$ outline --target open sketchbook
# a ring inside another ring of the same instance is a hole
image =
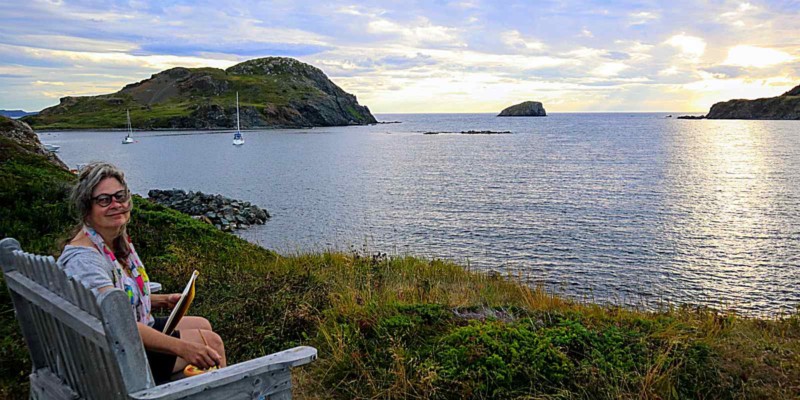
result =
[[[195,296],[195,282],[199,273],[196,269],[192,274],[179,300],[169,316],[165,326],[162,332],[170,336],[177,326],[181,319],[187,312]]]

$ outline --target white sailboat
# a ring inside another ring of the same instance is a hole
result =
[[[42,144],[46,151],[52,152],[54,153],[59,151],[60,147],[59,145],[52,144],[46,143],[42,143]]]
[[[127,118],[127,122],[128,132],[127,136],[123,139],[122,144],[130,144],[135,142],[131,136],[132,132],[132,127],[130,117],[129,110],[126,110]]]
[[[237,129],[234,135],[233,139],[232,144],[237,146],[242,145],[244,144],[244,140],[240,131],[239,107],[238,94],[238,92],[236,92],[236,111]]]

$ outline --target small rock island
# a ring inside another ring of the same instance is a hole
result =
[[[525,101],[525,102],[505,108],[498,116],[501,117],[537,117],[546,116],[546,112],[541,102],[531,101]]]

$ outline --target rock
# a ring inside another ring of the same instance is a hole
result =
[[[531,101],[527,101],[522,103],[508,107],[501,112],[498,116],[546,116],[546,112],[541,102]]]
[[[800,85],[777,97],[750,100],[736,99],[717,103],[712,106],[706,117],[708,119],[745,119],[768,120],[800,120]]]
[[[676,118],[679,119],[704,119],[707,117],[704,115],[700,116],[696,116],[686,115],[684,116],[680,116]]]
[[[219,229],[226,230],[244,229],[254,224],[264,224],[269,217],[268,212],[248,202],[232,199],[219,195],[209,195],[201,192],[185,191],[176,189],[166,190],[153,189],[147,192],[150,200],[184,213],[212,224]],[[241,206],[247,204],[246,208]]]
[[[56,154],[46,150],[33,130],[29,125],[21,121],[12,119],[6,117],[0,116],[0,136],[11,140],[23,150],[27,152],[42,155],[50,162],[63,169],[68,170],[67,166],[60,160]]]
[[[493,131],[489,130],[479,131],[470,130],[468,131],[462,131],[459,133],[464,134],[510,134],[513,132],[509,131]]]

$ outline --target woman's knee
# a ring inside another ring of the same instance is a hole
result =
[[[216,333],[212,331],[201,330],[203,331],[198,331],[202,336],[204,340],[206,345],[212,348],[219,353],[220,357],[222,358],[220,367],[224,367],[227,366],[227,363],[224,345],[222,338]]]
[[[178,329],[200,329],[209,331],[213,330],[211,324],[206,318],[193,316],[186,316],[180,321],[178,325]]]
[[[205,340],[207,345],[219,351],[224,351],[224,344],[222,338],[216,333],[212,331],[208,330],[202,330],[202,335]]]

